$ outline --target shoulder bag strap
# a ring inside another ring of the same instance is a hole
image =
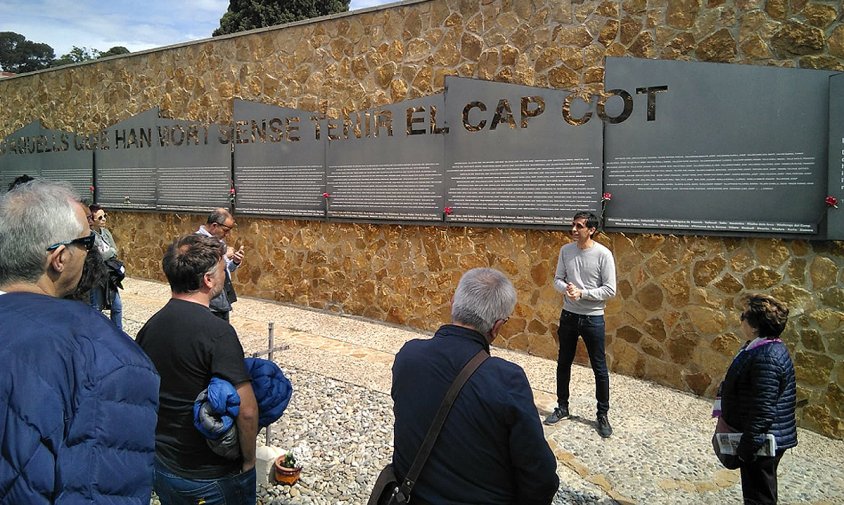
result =
[[[451,408],[462,388],[471,376],[477,369],[490,355],[482,349],[465,365],[448,390],[417,454],[406,477],[402,481],[399,492],[407,500],[415,483],[419,476],[423,467],[427,460]]]

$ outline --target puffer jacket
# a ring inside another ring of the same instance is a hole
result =
[[[227,381],[214,377],[207,388],[198,395],[193,407],[194,425],[207,440],[209,446],[216,454],[231,459],[237,459],[240,455],[235,419],[239,413],[240,398],[234,386]],[[292,384],[275,362],[259,358],[245,358],[245,366],[251,378],[251,383],[259,411],[259,428],[264,428],[280,418],[288,405],[293,391]]]
[[[722,417],[731,427],[743,433],[737,452],[742,459],[752,462],[755,453],[764,442],[764,435],[768,433],[775,435],[778,452],[797,445],[797,437],[795,411],[796,405],[796,384],[794,367],[786,346],[782,342],[774,341],[749,350],[741,351],[733,361],[721,386],[721,399]]]
[[[0,296],[0,399],[0,505],[90,504],[121,505],[148,505],[151,496],[158,400],[159,377],[152,363],[134,342],[98,312],[83,303],[30,293],[8,293]]]

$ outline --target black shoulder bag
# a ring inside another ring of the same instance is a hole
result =
[[[399,482],[392,463],[386,465],[379,475],[369,499],[366,505],[397,505],[409,503],[410,495],[423,467],[427,460],[452,406],[464,385],[475,371],[490,355],[484,350],[480,350],[463,368],[454,381],[447,392],[406,477]]]

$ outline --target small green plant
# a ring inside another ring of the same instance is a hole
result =
[[[287,468],[301,468],[312,455],[309,446],[303,444],[285,452],[283,455],[282,465]]]
[[[295,468],[297,462],[295,457],[292,452],[293,451],[289,451],[284,454],[284,458],[282,463],[284,467],[291,468]]]

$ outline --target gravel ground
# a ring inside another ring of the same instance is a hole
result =
[[[294,385],[294,393],[285,414],[271,427],[271,446],[287,449],[305,445],[311,450],[312,458],[305,462],[300,480],[294,485],[270,484],[261,485],[258,494],[258,505],[354,505],[366,503],[379,471],[390,460],[392,453],[392,402],[387,394],[340,381],[313,372],[284,366],[285,373]],[[552,504],[605,505],[616,503],[591,485],[585,484],[575,489],[561,486]],[[259,443],[265,443],[265,431],[259,434]],[[152,505],[159,505],[158,500],[153,496]]]
[[[293,486],[279,485],[262,486],[258,502],[267,505],[348,505],[365,503],[380,469],[389,461],[392,454],[392,431],[393,417],[389,395],[303,370],[288,367],[284,370],[294,385],[294,394],[284,416],[272,426],[272,446],[287,448],[307,444],[313,453],[313,459],[305,464],[300,481]],[[610,504],[613,500],[591,493],[585,489],[561,489],[555,499],[554,504]]]
[[[305,466],[301,481],[293,486],[265,485],[259,493],[261,504],[364,504],[375,478],[392,453],[392,403],[389,395],[391,366],[394,354],[407,340],[431,335],[370,321],[243,297],[231,317],[247,354],[266,348],[268,321],[275,323],[276,343],[289,346],[274,357],[294,383],[294,396],[284,416],[273,426],[272,446],[290,448],[307,443],[314,455]],[[722,469],[711,454],[710,439],[714,425],[710,401],[630,377],[611,374],[612,409],[609,416],[615,431],[610,439],[601,439],[594,430],[594,379],[588,366],[573,368],[571,407],[573,418],[544,429],[546,437],[557,458],[561,487],[553,504],[652,505],[741,503],[739,472]],[[844,503],[844,442],[799,429],[799,445],[787,453],[779,467],[779,496],[781,504],[831,505]],[[126,279],[124,325],[130,336],[170,298],[167,285],[136,279]],[[523,366],[533,389],[540,416],[546,415],[555,402],[554,362],[549,360],[494,347],[493,354]]]

